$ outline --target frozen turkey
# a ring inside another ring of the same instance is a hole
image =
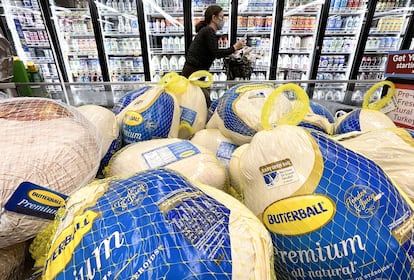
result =
[[[23,279],[23,276],[27,246],[26,242],[22,242],[0,249],[0,279],[5,280],[16,280]]]
[[[260,217],[271,234],[275,255],[275,269],[277,278],[286,279],[356,279],[362,276],[368,279],[375,273],[375,278],[384,279],[413,279],[412,260],[414,245],[414,205],[400,189],[376,163],[357,153],[346,148],[323,133],[315,130],[308,130],[290,123],[279,122],[275,128],[263,123],[265,129],[255,134],[251,142],[240,151],[238,168],[234,169],[238,176],[244,198],[245,205]],[[297,112],[293,111],[290,115],[282,116],[282,120],[291,120]]]
[[[223,279],[248,280],[253,279],[270,280],[275,278],[272,260],[272,243],[268,232],[260,222],[244,205],[222,191],[190,180],[172,170],[162,169],[154,169],[122,178],[110,178],[92,183],[72,195],[68,200],[64,217],[59,224],[49,251],[43,274],[44,279],[108,279],[107,275],[120,279]]]
[[[34,236],[47,225],[48,219],[53,219],[57,207],[62,206],[66,195],[90,182],[96,175],[101,158],[102,137],[95,126],[89,121],[75,108],[53,100],[38,98],[15,98],[0,101],[0,152],[2,159],[0,166],[0,204],[1,208],[0,223],[0,249],[24,241]]]
[[[384,113],[381,110],[391,99],[395,92],[395,85],[390,81],[383,81],[377,83],[368,90],[364,97],[364,100],[361,108],[356,109],[338,118],[334,126],[336,126],[334,130],[335,134],[341,134],[356,131],[360,131],[364,132],[372,130],[387,128],[395,128],[396,126],[392,120]],[[374,102],[371,102],[371,97],[375,94],[376,90],[383,86],[389,86],[386,96]]]
[[[114,113],[110,110],[104,107],[96,105],[91,104],[87,105],[84,105],[77,108],[91,123],[95,125],[103,137],[103,141],[101,153],[101,168],[105,167],[114,153],[121,147],[122,141],[118,124]]]
[[[165,89],[165,85],[155,85],[136,98],[120,112],[116,116],[119,125],[121,129],[123,141],[126,144],[157,138],[177,137],[178,135],[180,119],[180,112],[179,103],[176,97]]]
[[[191,142],[197,145],[200,145],[205,147],[215,154],[216,156],[225,167],[228,168],[231,157],[233,152],[238,146],[232,142],[229,138],[225,137],[218,129],[203,129],[194,134],[195,135],[191,138]]]
[[[135,99],[144,93],[149,89],[152,87],[150,86],[144,86],[140,88],[129,92],[128,92],[116,101],[112,109],[112,112],[116,115],[118,114]]]
[[[410,198],[414,201],[414,140],[406,130],[401,128],[395,128],[393,129],[382,129],[365,132],[351,133],[340,135],[337,140],[339,140],[342,145],[372,160],[379,165]]]
[[[224,93],[224,94],[219,100],[216,110],[206,126],[208,128],[218,128],[222,134],[232,140],[235,144],[240,145],[248,143],[256,132],[262,130],[261,121],[261,113],[265,102],[267,98],[274,89],[272,85],[263,83],[253,84],[241,84],[234,86]],[[291,109],[291,104],[288,98],[283,95],[280,96],[281,101],[274,104],[278,105],[274,107],[272,116],[275,120],[281,115],[285,113]]]
[[[209,87],[213,80],[212,75],[206,71],[195,71],[188,79],[189,82],[186,90],[181,94],[177,94],[179,100],[181,112],[180,119],[180,128],[178,137],[182,139],[188,139],[198,131],[205,128],[207,120],[208,110],[206,100],[202,88]],[[208,78],[204,81],[198,80],[201,78]]]
[[[388,116],[382,112],[377,110],[367,109],[356,109],[338,118],[335,124],[335,134],[341,134],[355,131],[359,131],[364,132],[378,129],[389,128],[395,128],[396,126],[392,120]]]
[[[323,132],[327,134],[332,134],[334,129],[333,122],[334,124],[334,119],[332,115],[327,108],[322,105],[315,102],[309,102],[309,109],[306,115],[302,121],[297,125],[304,127],[317,130]]]
[[[107,177],[124,174],[133,173],[153,168],[166,167],[177,171],[193,180],[221,189],[226,186],[226,170],[216,157],[215,154],[203,146],[191,143],[190,141],[176,138],[171,138],[167,139],[156,139],[139,142],[128,145],[119,151],[113,156],[105,170],[105,174]]]

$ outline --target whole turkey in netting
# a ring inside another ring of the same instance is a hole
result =
[[[0,153],[2,157],[0,164],[0,249],[29,239],[34,236],[46,226],[49,219],[53,219],[56,208],[63,205],[65,196],[78,188],[90,182],[95,176],[99,166],[101,155],[102,136],[98,132],[95,126],[74,108],[53,100],[38,98],[16,98],[0,100]]]

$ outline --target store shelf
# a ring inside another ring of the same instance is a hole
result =
[[[105,32],[104,35],[105,37],[120,38],[138,38],[140,37],[139,33],[133,32],[116,33],[114,32],[115,33],[110,32],[112,33]]]
[[[92,32],[84,32],[80,33],[70,32],[64,32],[65,36],[76,37],[94,37],[94,33]]]
[[[340,68],[329,67],[323,68],[325,67],[319,67],[318,70],[320,72],[346,72],[347,70],[347,68],[346,67]]]
[[[84,51],[70,52],[66,52],[67,57],[68,56],[75,57],[80,57],[84,56],[91,57],[97,57],[97,52],[96,50],[94,51]]]

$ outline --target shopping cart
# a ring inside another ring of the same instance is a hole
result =
[[[244,80],[249,80],[253,71],[253,67],[252,62],[248,60],[249,59],[245,56],[240,57],[242,58],[238,58],[230,57],[224,58],[224,66],[226,71],[227,79],[228,80],[234,80],[237,78],[246,79]]]

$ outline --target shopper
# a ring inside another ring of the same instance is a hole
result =
[[[230,47],[225,49],[219,49],[218,44],[218,39],[215,32],[222,29],[224,25],[224,13],[222,8],[216,5],[212,5],[207,8],[204,16],[204,20],[199,22],[196,26],[196,30],[197,34],[191,44],[187,52],[186,61],[182,70],[182,76],[189,77],[194,72],[200,70],[209,70],[215,58],[222,58],[231,54],[245,46],[245,40],[240,40]]]

